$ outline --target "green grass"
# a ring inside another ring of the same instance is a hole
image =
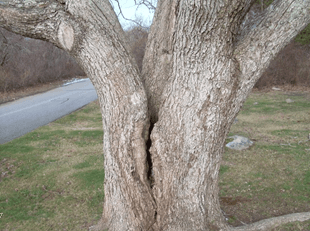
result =
[[[221,165],[219,173],[221,174],[219,175],[221,175],[228,171],[229,170],[229,166]]]
[[[99,157],[98,159],[98,156],[91,156],[87,158],[88,159],[80,163],[73,166],[73,168],[80,169],[87,168],[93,166],[96,162],[100,161],[99,162],[101,161]]]
[[[9,200],[5,197],[0,197],[1,207],[4,211],[4,215],[3,220],[7,220],[7,222],[21,221],[30,220],[39,220],[43,217],[50,217],[54,214],[50,211],[44,208],[44,201],[43,196],[45,192],[42,188],[34,187],[30,189],[26,188],[17,190],[13,192],[9,195]]]
[[[295,41],[303,45],[305,45],[310,44],[310,23],[307,27],[296,36]]]
[[[104,177],[102,145],[103,135],[100,110],[97,101],[71,114],[15,140],[0,146],[0,171],[6,174],[0,178],[0,213],[4,213],[0,219],[0,230],[86,230],[101,218],[104,196],[103,183]],[[235,226],[253,222],[270,217],[296,212],[310,211],[310,142],[306,141],[310,130],[310,94],[288,95],[280,92],[262,93],[257,92],[251,94],[238,116],[238,122],[230,129],[229,136],[239,134],[255,140],[255,144],[250,149],[242,151],[233,151],[225,148],[220,173],[220,180],[219,184],[222,209],[225,213],[230,224]],[[309,230],[310,222],[296,222],[276,228],[274,231],[293,230]],[[284,101],[289,97],[296,102],[289,104]]]
[[[6,174],[0,180],[0,213],[4,213],[0,219],[0,230],[86,230],[97,222],[101,215],[104,195],[103,188],[103,182],[104,178],[102,144],[103,136],[100,110],[97,102],[92,103],[81,109],[46,126],[40,128],[22,137],[0,146],[0,170]]]
[[[287,94],[278,92],[261,93],[257,92],[251,94],[238,116],[238,123],[234,124],[230,130],[229,137],[236,134],[245,136],[255,141],[255,145],[248,150],[240,151],[233,151],[226,148],[220,172],[220,197],[236,197],[244,199],[234,206],[228,204],[222,203],[222,208],[226,214],[230,214],[234,219],[229,219],[229,223],[235,226],[242,225],[242,223],[249,223],[270,217],[282,215],[290,213],[310,211],[310,141],[308,141],[308,135],[310,132],[310,93],[295,94],[291,93]],[[273,230],[309,230],[310,221],[305,222],[297,222],[279,227]],[[294,103],[285,103],[287,98],[294,100]],[[225,170],[229,165],[229,171]]]

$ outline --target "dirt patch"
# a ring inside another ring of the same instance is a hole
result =
[[[80,127],[78,128],[74,128],[71,130],[82,130],[80,131],[89,130],[98,130],[98,128],[88,127]]]

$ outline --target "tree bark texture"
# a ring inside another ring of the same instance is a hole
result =
[[[0,0],[0,22],[2,26],[16,33],[49,41],[65,50],[75,58],[90,78],[96,88],[102,112],[104,135],[105,200],[102,219],[92,230],[227,230],[231,229],[224,221],[219,205],[218,190],[218,175],[226,136],[234,119],[252,88],[270,62],[280,50],[310,22],[310,0],[277,0],[265,10],[263,14],[253,20],[245,20],[247,13],[255,0],[194,0],[190,1],[174,0],[159,0],[150,33],[143,65],[143,70],[140,74],[134,59],[129,54],[123,31],[108,0]],[[151,134],[150,165],[147,164],[147,150],[146,145],[150,123],[155,124]],[[154,182],[150,183],[147,175],[151,169]]]
[[[225,139],[232,122],[253,86],[275,55],[293,37],[289,34],[295,31],[284,28],[299,24],[299,30],[309,21],[309,10],[302,9],[303,2],[291,1],[278,1],[266,11],[264,17],[256,19],[256,23],[249,28],[242,24],[245,14],[250,8],[252,1],[189,1],[185,2],[175,1],[170,5],[177,7],[172,10],[159,10],[155,16],[145,57],[143,75],[148,94],[150,113],[154,115],[156,123],[152,135],[152,144],[151,152],[155,177],[154,195],[157,205],[157,219],[160,230],[210,230],[227,229],[221,215],[218,198],[218,173]],[[163,18],[170,17],[168,27],[164,34],[160,32]],[[305,13],[299,19],[291,17],[295,10]],[[157,9],[166,8],[167,1],[160,1]],[[304,20],[305,24],[300,24],[300,20]],[[166,66],[168,70],[161,72]]]

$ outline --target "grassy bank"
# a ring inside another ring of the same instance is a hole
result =
[[[80,110],[11,142],[0,146],[0,169],[1,173],[0,184],[0,230],[85,230],[99,220],[102,212],[102,204],[104,195],[103,186],[104,173],[103,168],[102,137],[101,115],[98,103],[94,102]],[[288,94],[276,92],[262,94],[258,92],[251,95],[238,117],[238,122],[231,128],[230,135],[243,135],[255,141],[255,145],[248,150],[239,152],[225,149],[220,175],[220,192],[222,208],[228,221],[232,225],[239,225],[252,222],[269,217],[295,212],[310,211],[310,142],[306,141],[310,130],[310,93]],[[310,222],[299,222],[280,227],[274,230],[310,230]],[[289,104],[284,101],[289,98],[295,101]]]

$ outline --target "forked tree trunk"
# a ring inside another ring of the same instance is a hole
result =
[[[215,8],[211,15],[197,3],[185,3],[174,8],[168,8],[167,4],[177,5],[166,1],[161,1],[158,5],[159,12],[155,17],[155,31],[151,31],[150,36],[160,34],[155,41],[151,39],[148,45],[154,48],[147,50],[144,62],[145,68],[143,74],[149,94],[150,109],[155,125],[151,135],[152,141],[151,155],[153,162],[155,184],[153,189],[157,206],[157,230],[192,230],[225,229],[226,227],[219,205],[218,192],[218,175],[224,143],[229,127],[240,107],[240,102],[235,102],[239,84],[238,78],[240,73],[237,66],[237,61],[233,59],[233,35],[232,27],[240,21],[238,17],[227,23],[227,17],[231,10],[227,5],[216,3],[212,6],[205,2],[205,7]],[[168,20],[170,28],[163,33],[157,30],[167,29],[160,25],[165,24]],[[155,59],[153,54],[159,54]],[[159,92],[161,97],[155,97]],[[164,83],[161,86],[155,83]]]
[[[169,0],[159,0],[146,51],[142,76],[128,51],[123,32],[108,0],[59,0],[55,1],[39,0],[33,1],[5,0],[11,4],[0,3],[0,22],[8,29],[25,35],[48,40],[68,51],[80,64],[91,79],[97,91],[103,116],[105,169],[105,199],[102,219],[92,230],[193,230],[231,230],[225,222],[220,209],[218,195],[218,176],[225,138],[235,117],[253,86],[272,59],[292,38],[310,22],[310,0],[278,0],[265,11],[264,15],[252,22],[244,19],[254,0],[235,0],[227,1],[213,0],[191,1]],[[150,157],[148,158],[146,145],[150,122],[154,125],[151,135]],[[153,183],[148,178],[150,171]],[[251,230],[256,230],[255,226],[251,226]]]
[[[285,11],[275,12],[271,8],[266,12],[265,21],[257,21],[257,29],[247,28],[240,30],[243,18],[251,6],[250,1],[189,1],[180,3],[180,1],[159,1],[158,8],[151,31],[144,62],[143,76],[148,94],[150,112],[155,125],[151,135],[152,141],[151,155],[153,162],[155,185],[153,190],[157,206],[157,230],[227,230],[220,208],[218,196],[218,174],[225,140],[234,119],[250,91],[273,57],[294,35],[286,30],[284,25],[290,23],[296,25],[300,23],[288,18],[282,21],[276,19]],[[278,0],[278,6],[287,4]],[[260,34],[264,30],[264,34]]]

